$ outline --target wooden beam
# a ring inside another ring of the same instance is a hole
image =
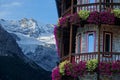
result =
[[[101,24],[99,24],[98,27],[98,62],[100,62],[100,36],[101,32],[100,34],[101,29],[100,31],[101,27]]]
[[[99,24],[98,27],[98,65],[100,61],[100,36],[101,32],[100,34],[101,28],[101,24]],[[98,69],[98,73],[97,80],[101,79],[100,78],[100,74]]]
[[[69,59],[71,63],[72,61],[71,62],[72,59],[72,55],[71,57],[72,53],[72,40],[73,34],[72,36],[73,32],[73,27],[71,26],[73,26],[70,22],[70,41],[69,54]],[[73,0],[71,0],[71,14],[73,14]]]
[[[64,10],[64,0],[61,0],[61,16],[63,14]]]
[[[70,40],[69,53],[69,59],[71,63],[71,61],[72,49],[72,38],[73,28],[71,23],[70,30]]]
[[[60,44],[60,50],[61,58],[65,57],[64,56],[63,49],[64,51],[63,46],[63,29],[61,27],[61,35],[60,33],[61,37],[61,44],[60,42],[61,46]]]
[[[113,0],[111,0],[111,9],[113,9]]]
[[[99,8],[101,13],[101,5],[102,1],[100,0],[99,5],[100,7]]]

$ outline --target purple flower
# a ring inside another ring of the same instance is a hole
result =
[[[120,61],[116,61],[111,64],[112,66],[112,72],[115,73],[120,73]]]
[[[81,75],[82,76],[86,71],[86,62],[80,61],[78,64],[74,62],[75,63],[70,63],[65,65],[65,72],[67,76],[71,76],[75,78]]]
[[[115,20],[114,14],[113,14],[109,12],[101,12],[100,15],[100,19],[101,23],[106,24],[114,24]]]
[[[61,80],[61,76],[59,71],[59,67],[55,67],[52,72],[52,80]]]
[[[98,67],[99,69],[99,71],[101,74],[110,75],[112,74],[111,69],[111,63],[101,62],[100,62]]]
[[[96,24],[100,23],[99,12],[95,11],[94,11],[90,13],[90,16],[89,16],[87,21],[90,23]]]
[[[56,44],[58,55],[59,56],[60,56],[59,51],[59,46],[58,48],[59,44],[58,41],[58,37],[60,33],[59,34],[58,26],[54,25],[54,33]]]

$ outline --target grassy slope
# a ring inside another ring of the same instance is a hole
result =
[[[26,63],[22,60],[18,58],[14,57],[6,57],[0,56],[0,80],[50,80],[50,72],[48,72],[42,69],[43,68],[37,69],[33,68],[28,64]]]

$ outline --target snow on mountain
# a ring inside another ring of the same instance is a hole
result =
[[[54,38],[53,31],[54,26],[50,24],[47,24],[37,23],[37,21],[33,19],[22,18],[24,19],[22,19],[18,21],[11,20],[7,20],[1,19],[0,22],[1,25],[5,27],[3,28],[8,31],[16,40],[19,46],[22,50],[26,56],[33,60],[39,65],[43,68],[48,71],[51,71],[54,67],[55,66],[57,61],[58,61],[58,57],[56,53],[56,49],[55,42]]]

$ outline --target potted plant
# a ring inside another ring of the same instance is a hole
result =
[[[78,13],[79,17],[83,20],[85,20],[89,17],[90,11],[80,10]]]
[[[97,76],[96,71],[98,63],[98,60],[97,59],[94,59],[87,61],[86,66],[87,73],[83,76],[85,77],[80,77],[80,80],[97,80]]]
[[[87,71],[92,72],[90,73],[95,72],[96,69],[98,65],[98,60],[96,59],[92,59],[88,61],[87,60],[86,68],[87,66]]]

